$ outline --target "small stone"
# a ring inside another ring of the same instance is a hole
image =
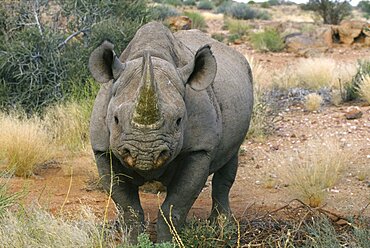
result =
[[[345,114],[344,114],[347,120],[351,120],[358,119],[362,117],[363,113],[359,107],[350,107],[346,110]]]

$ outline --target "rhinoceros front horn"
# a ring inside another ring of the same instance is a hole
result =
[[[152,62],[149,52],[144,52],[143,62],[142,75],[140,87],[138,96],[136,102],[135,107],[132,118],[132,122],[135,126],[139,127],[152,128],[159,124],[161,117],[159,106],[158,95],[158,91],[156,83],[154,78],[154,74]]]

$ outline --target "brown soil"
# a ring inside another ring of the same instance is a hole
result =
[[[355,160],[345,170],[342,177],[335,187],[329,190],[325,208],[345,215],[358,213],[363,210],[363,214],[370,215],[370,208],[364,209],[370,202],[369,178],[370,174],[370,106],[359,106],[364,115],[360,119],[346,120],[343,114],[348,106],[332,107],[326,107],[317,113],[310,113],[303,111],[301,107],[297,106],[280,112],[280,118],[274,125],[277,130],[263,141],[246,140],[242,147],[244,151],[240,156],[239,169],[238,174],[230,195],[231,205],[234,212],[238,217],[246,216],[249,211],[272,210],[284,205],[294,198],[289,192],[288,187],[284,187],[285,181],[284,177],[276,166],[268,160],[270,155],[300,147],[309,140],[322,135],[333,135],[345,140],[346,144],[353,147]],[[82,207],[87,206],[98,216],[103,217],[107,204],[107,195],[92,185],[98,181],[95,163],[91,153],[87,152],[80,154],[62,156],[60,160],[64,162],[40,168],[37,176],[27,179],[20,178],[0,179],[7,180],[12,192],[24,190],[26,194],[23,200],[26,206],[36,204],[56,214],[62,212],[73,217],[77,215]],[[295,54],[283,53],[260,53],[252,50],[247,43],[233,47],[245,54],[251,54],[263,63],[267,69],[277,69],[294,62],[297,58]],[[349,47],[337,47],[325,55],[340,61],[355,61],[365,56],[369,57],[370,51],[363,49],[354,50]],[[191,210],[191,215],[204,218],[210,213],[210,195],[211,189],[209,181]],[[158,207],[158,202],[163,199],[162,195],[141,192],[142,203],[148,219],[155,222]],[[116,211],[114,205],[111,201],[109,207],[109,217],[114,218]],[[367,172],[367,178],[361,181],[357,178],[359,172]],[[208,25],[221,25],[217,19]],[[271,178],[274,183],[269,185]]]

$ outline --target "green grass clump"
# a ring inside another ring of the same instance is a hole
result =
[[[7,189],[7,186],[6,181],[4,182],[0,182],[0,218],[5,214],[7,209],[13,205],[14,205],[21,195],[21,193],[10,194]],[[2,178],[8,176],[7,173],[3,172],[0,172],[0,178]]]
[[[353,78],[351,82],[345,85],[346,94],[346,98],[345,100],[349,101],[353,100],[358,99],[361,95],[359,91],[360,86],[363,81],[363,77],[370,76],[370,60],[359,60],[358,63],[357,71]]]
[[[204,31],[205,31],[207,27],[204,16],[201,14],[197,12],[184,12],[184,15],[190,18],[192,22],[192,28],[194,29],[198,29]]]
[[[243,36],[247,34],[250,29],[250,26],[242,20],[237,20],[229,18],[225,20],[224,28],[228,30],[230,34],[238,34],[239,36]]]
[[[215,6],[214,6],[213,2],[209,1],[211,0],[202,0],[198,3],[197,7],[198,9],[205,10],[210,10],[214,9]]]
[[[235,247],[239,240],[238,233],[238,223],[235,222],[228,219],[223,215],[217,217],[217,220],[213,223],[206,220],[194,220],[188,223],[187,224],[180,234],[181,239],[183,242],[185,247]]]
[[[283,39],[277,30],[273,29],[267,29],[262,32],[260,32],[252,34],[250,38],[253,48],[261,51],[265,51],[278,52],[284,49],[284,43]]]

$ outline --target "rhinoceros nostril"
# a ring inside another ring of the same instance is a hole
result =
[[[123,159],[126,164],[131,167],[134,167],[136,163],[136,159],[133,157],[128,149],[124,149],[121,154],[122,154]]]
[[[170,157],[170,153],[168,149],[161,151],[157,157],[154,161],[155,166],[158,167],[162,166]]]

